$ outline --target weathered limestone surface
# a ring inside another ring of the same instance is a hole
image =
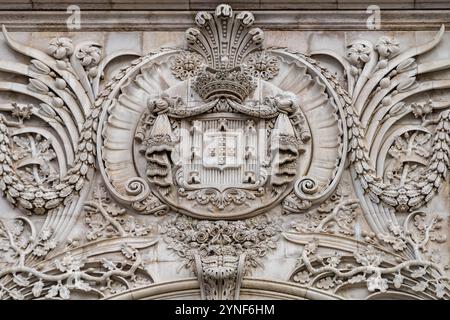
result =
[[[450,35],[441,24],[447,11],[397,14],[400,22],[382,25],[380,30],[366,30],[365,20],[330,27],[303,24],[289,11],[258,12],[254,15],[243,9],[265,9],[266,2],[212,6],[203,1],[173,2],[173,10],[209,9],[198,13],[170,12],[156,25],[176,16],[172,27],[146,29],[143,12],[137,29],[125,14],[126,27],[120,28],[120,13],[95,12],[113,24],[98,22],[99,31],[87,13],[86,29],[68,31],[64,26],[67,14],[56,12],[56,26],[46,26],[47,16],[43,15],[42,29],[22,23],[18,15],[0,21],[6,24],[0,44],[0,299],[156,299],[260,299],[449,299],[449,245],[450,185]],[[147,9],[128,6],[128,1],[112,1],[102,10]],[[393,9],[420,9],[421,1],[397,1]],[[355,8],[352,1],[322,1],[332,9]],[[49,1],[22,1],[23,8],[48,9]],[[405,18],[427,16],[422,27]],[[332,17],[346,19],[348,11],[335,11]],[[283,15],[292,20],[289,28],[281,28]],[[432,8],[443,9],[447,3],[435,1]],[[385,16],[394,21],[394,11]]]
[[[83,9],[106,10],[118,10],[122,9],[129,10],[213,10],[222,2],[218,0],[116,0],[78,0],[77,4]],[[237,10],[249,10],[304,9],[308,10],[315,9],[366,9],[367,6],[374,4],[374,1],[364,0],[281,0],[277,1],[261,0],[231,0],[227,3]],[[6,10],[65,10],[67,6],[74,3],[70,0],[2,0],[0,3],[0,8]],[[377,3],[382,9],[446,9],[450,8],[449,3],[445,0],[378,0]]]

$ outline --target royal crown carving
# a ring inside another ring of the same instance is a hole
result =
[[[17,60],[7,54],[0,63],[0,189],[2,193],[0,211],[0,299],[119,298],[141,296],[145,298],[186,297],[207,299],[272,298],[449,298],[447,225],[449,213],[450,126],[449,59],[442,48],[444,27],[431,39],[414,39],[414,45],[383,36],[378,39],[355,39],[346,44],[345,52],[323,40],[323,50],[312,50],[310,55],[287,48],[270,47],[252,12],[234,12],[229,5],[219,5],[214,12],[199,12],[185,35],[183,47],[157,49],[142,55],[131,50],[107,51],[101,42],[55,37],[46,48],[20,42],[3,27],[6,48],[24,56]],[[438,59],[426,59],[432,51],[441,53]]]
[[[204,71],[199,74],[195,80],[193,88],[204,101],[211,101],[217,99],[226,98],[240,102],[244,101],[255,89],[256,85],[252,77],[245,74],[245,72],[239,66],[232,69],[221,69],[217,70],[206,67]]]

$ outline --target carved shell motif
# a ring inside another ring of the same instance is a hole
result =
[[[195,18],[196,26],[185,31],[186,47],[155,50],[143,56],[128,50],[118,51],[104,57],[101,44],[89,40],[76,43],[64,36],[51,39],[46,52],[18,43],[2,28],[7,46],[29,58],[29,63],[0,61],[2,76],[0,91],[12,92],[0,106],[0,190],[6,203],[22,211],[0,212],[0,298],[70,298],[72,294],[124,297],[160,294],[165,280],[183,296],[187,289],[205,299],[240,299],[240,289],[283,297],[357,297],[379,298],[388,293],[421,298],[450,298],[449,280],[439,245],[447,240],[441,212],[448,213],[448,197],[433,197],[440,192],[448,192],[446,181],[450,167],[450,114],[448,96],[450,81],[424,74],[450,69],[449,58],[427,62],[415,58],[435,48],[444,35],[444,27],[431,40],[402,51],[399,42],[383,35],[375,42],[359,39],[350,43],[345,57],[327,49],[306,55],[289,49],[264,47],[264,32],[253,25],[254,17],[249,11],[234,13],[230,6],[222,4],[213,12],[199,12]],[[105,68],[115,57],[138,56],[134,61],[124,59],[108,83],[102,83]],[[343,70],[340,79],[311,57],[325,55]],[[273,271],[268,263],[253,279],[250,273],[268,257],[284,267]],[[180,275],[174,266],[180,262],[190,270]],[[171,267],[153,277],[162,262]],[[288,242],[292,244],[294,254],[287,254]],[[197,280],[176,278],[188,274]],[[152,250],[141,255],[141,250],[155,246]],[[172,252],[176,259],[163,259]],[[275,250],[283,240],[282,250]]]
[[[282,51],[261,51],[261,43],[258,37],[247,37],[244,32],[254,32],[238,18],[229,18],[242,32],[239,38],[231,38],[234,45],[226,48],[222,52],[208,51],[203,46],[205,41],[218,41],[208,32],[228,32],[214,29],[215,23],[199,23],[200,30],[188,32],[189,51],[175,50],[148,55],[116,84],[106,103],[111,105],[103,110],[102,136],[99,141],[103,173],[110,189],[118,198],[138,208],[138,203],[150,198],[154,201],[160,201],[177,211],[198,217],[231,219],[255,215],[277,204],[296,187],[298,195],[310,202],[330,194],[336,185],[335,181],[342,171],[342,156],[345,149],[344,131],[339,120],[342,114],[339,107],[340,103],[327,80],[316,67],[301,57]]]

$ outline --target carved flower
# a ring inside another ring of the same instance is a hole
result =
[[[236,256],[244,252],[247,254],[246,265],[254,267],[259,265],[257,260],[261,257],[265,256],[269,250],[276,248],[275,238],[278,228],[270,221],[266,217],[262,218],[254,218],[244,221],[208,221],[204,220],[200,221],[183,216],[179,216],[174,220],[167,220],[164,225],[167,229],[163,231],[165,234],[164,240],[168,243],[170,249],[174,250],[182,257],[188,260],[187,265],[192,265],[195,253],[203,256]],[[265,235],[263,240],[257,236],[261,234]],[[257,226],[263,228],[258,230]]]
[[[195,241],[196,239],[197,243],[203,243],[207,241],[209,237],[209,234],[207,232],[203,231],[198,231],[196,234]]]
[[[181,80],[185,80],[192,77],[196,76],[202,69],[203,62],[201,57],[199,55],[191,53],[182,52],[181,54],[176,57],[172,64],[171,69],[173,75]]]
[[[223,233],[228,235],[232,235],[235,229],[233,224],[226,222],[227,223],[222,226],[222,231]]]
[[[252,55],[247,59],[246,64],[246,70],[251,76],[264,79],[265,80],[269,80],[275,77],[278,73],[280,68],[279,65],[279,60],[275,57],[270,55],[264,52]]]
[[[400,273],[396,273],[393,281],[394,287],[398,289],[399,288],[400,288],[403,283],[404,278]]]
[[[391,56],[389,55],[396,54],[399,50],[399,43],[396,39],[385,36],[381,37],[380,37],[376,45],[376,48],[379,53],[381,57],[385,58]]]
[[[258,237],[259,233],[258,230],[252,229],[253,230],[248,230],[246,234],[246,240],[254,243],[258,241]]]
[[[305,254],[308,255],[314,254],[317,250],[318,246],[318,239],[314,238],[316,239],[314,239],[306,244],[304,248]]]
[[[357,261],[364,266],[369,266],[378,267],[381,263],[383,261],[383,257],[382,253],[376,250],[373,246],[369,245],[365,251],[361,252],[355,252],[354,255]]]
[[[45,200],[41,198],[36,198],[33,202],[34,205],[38,208],[40,208],[44,206],[45,204]]]
[[[341,259],[339,255],[337,254],[328,258],[327,259],[328,265],[331,267],[337,267],[341,261]]]
[[[206,220],[201,220],[203,221],[199,221],[196,225],[196,229],[200,230],[204,230],[205,231],[210,232],[212,227],[211,222]]]
[[[361,65],[366,63],[369,61],[370,49],[369,47],[361,43],[356,43],[352,45],[351,45],[347,52],[347,56],[350,61],[353,65]]]
[[[33,255],[40,257],[42,257],[46,255],[48,251],[45,247],[41,246],[37,246],[33,251]]]
[[[137,236],[143,236],[148,234],[151,230],[152,229],[145,224],[141,224],[133,217],[130,217],[130,216],[125,219],[119,219],[124,221],[122,222],[123,226],[123,229],[129,233],[134,235]]]
[[[258,234],[258,238],[260,241],[264,241],[267,237],[268,236],[264,233],[266,232],[259,232]]]
[[[244,203],[246,199],[246,194],[242,192],[241,192],[234,195],[234,199],[235,203]]]
[[[47,227],[43,229],[42,230],[40,234],[40,238],[45,241],[46,240],[48,240],[51,236],[53,232],[52,232],[51,228]]]
[[[75,56],[79,59],[82,65],[86,67],[91,65],[94,66],[98,64],[101,58],[101,51],[99,47],[94,45],[85,45],[77,52]]]
[[[246,237],[246,233],[242,230],[237,230],[237,231],[233,233],[233,237],[237,242],[241,242],[245,241]]]
[[[31,239],[24,236],[20,237],[16,240],[16,245],[20,248],[25,249],[29,244],[31,240]]]
[[[21,220],[14,220],[14,223],[9,226],[8,225],[8,229],[13,235],[18,236],[24,231],[24,222]]]
[[[394,238],[396,239],[392,242],[392,246],[394,250],[398,251],[402,251],[406,249],[407,247],[407,246],[404,240],[400,238]]]
[[[427,102],[423,104],[413,103],[411,104],[411,108],[413,112],[415,118],[419,118],[419,117],[423,118],[427,115],[433,112],[433,105],[432,100],[428,100]]]
[[[12,106],[13,108],[11,112],[12,116],[21,119],[28,119],[30,118],[32,114],[32,110],[33,106],[32,104],[22,104],[12,103]]]
[[[375,273],[370,277],[367,280],[367,286],[369,291],[372,292],[376,290],[378,290],[382,292],[386,292],[388,288],[388,280],[383,278],[382,278],[380,274]]]
[[[68,38],[62,37],[58,37],[60,38],[55,38],[51,40],[47,49],[47,52],[55,58],[59,60],[70,56],[73,52],[73,47],[72,40]]]
[[[72,255],[68,254],[67,254],[61,259],[63,260],[56,260],[55,263],[56,267],[62,272],[73,272],[80,271],[80,270],[84,265],[84,263],[79,259],[75,259]]]
[[[189,224],[189,222],[185,219],[179,218],[181,219],[177,219],[176,224],[175,223],[176,228],[180,230],[184,230],[188,228]]]
[[[227,229],[229,225],[230,224],[226,221],[220,220],[221,221],[217,221],[216,226],[222,231],[226,233]]]
[[[393,223],[389,225],[389,228],[394,235],[400,235],[402,232],[403,231],[401,226],[400,225],[396,223],[396,224]]]

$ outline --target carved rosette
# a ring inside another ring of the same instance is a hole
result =
[[[421,56],[436,47],[443,37],[444,27],[430,40],[407,49],[392,37],[383,36],[374,42],[360,38],[350,43],[345,54],[323,49],[308,55],[287,48],[264,48],[264,32],[255,26],[252,12],[234,12],[229,5],[219,5],[214,12],[198,12],[194,26],[185,31],[186,48],[158,49],[142,56],[127,49],[103,56],[102,44],[91,41],[77,42],[65,37],[52,38],[45,52],[14,41],[3,27],[5,43],[14,51],[29,58],[29,63],[0,61],[1,74],[15,75],[0,81],[0,91],[12,92],[15,101],[0,104],[0,189],[7,203],[18,210],[0,216],[0,299],[48,298],[52,299],[124,297],[133,290],[147,290],[166,275],[153,275],[162,260],[170,266],[182,264],[202,299],[239,299],[245,282],[263,291],[275,284],[302,298],[314,295],[331,298],[359,296],[367,299],[391,296],[448,299],[450,295],[446,250],[448,208],[448,173],[450,169],[450,113],[448,99],[449,82],[429,74],[450,68],[449,58],[423,62]],[[119,59],[118,64],[128,64],[111,73],[105,70],[112,60],[136,55],[136,60]],[[314,58],[323,56],[341,70],[334,75]],[[271,270],[273,257],[282,262],[285,273]],[[280,277],[259,281],[251,275],[257,270],[259,276]],[[175,259],[163,260],[168,253],[174,253]]]

